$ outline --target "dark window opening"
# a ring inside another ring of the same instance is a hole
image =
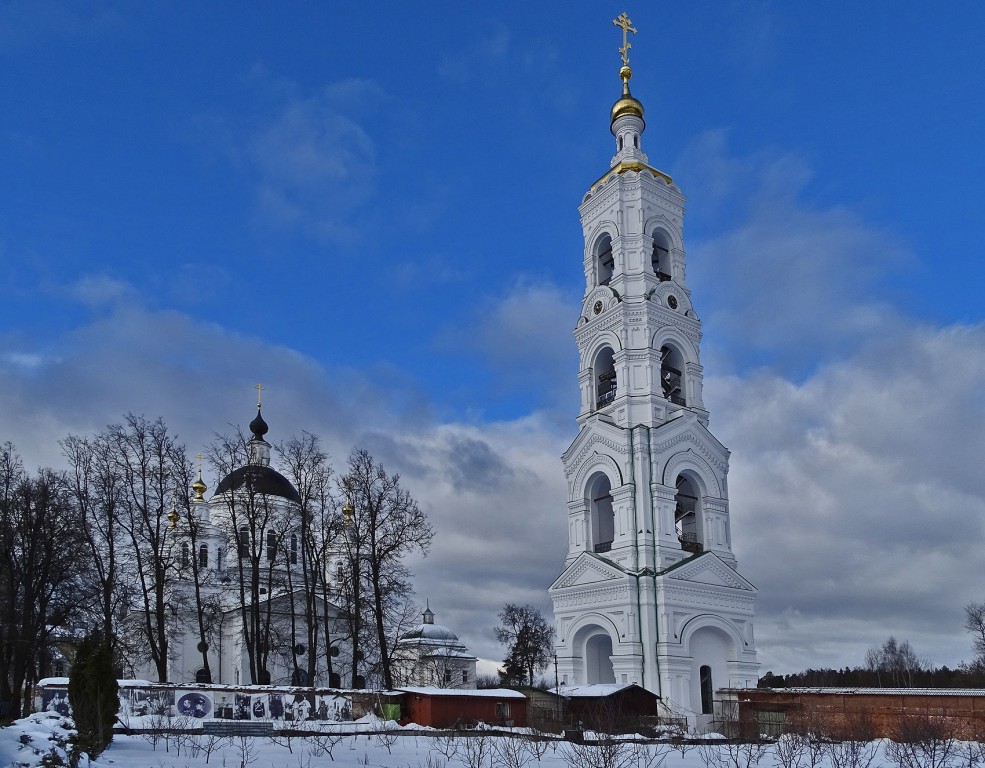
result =
[[[189,546],[187,543],[183,543],[181,549],[181,567],[187,567],[190,561],[189,552]]]
[[[591,484],[589,497],[591,501],[590,507],[591,515],[593,551],[598,554],[611,551],[614,535],[614,513],[610,482],[607,476],[601,475]]]
[[[661,282],[668,281],[672,279],[668,244],[664,239],[661,233],[654,234],[651,256],[651,267],[653,272]]]
[[[596,375],[596,407],[601,408],[610,404],[615,399],[617,392],[617,374],[614,366],[613,351],[606,346],[597,356],[594,368]]]
[[[199,568],[204,569],[208,567],[208,546],[204,544],[200,546],[199,553]]]
[[[266,559],[271,562],[274,561],[276,553],[277,541],[276,534],[273,532],[268,532],[266,540]]]
[[[249,549],[250,545],[249,538],[249,529],[246,527],[241,527],[239,533],[238,555],[241,560],[249,557]]]
[[[683,389],[683,377],[681,369],[675,365],[682,365],[678,355],[670,348],[664,345],[661,349],[661,386],[664,397],[671,402],[678,405],[686,405]]]
[[[698,499],[693,486],[685,477],[681,476],[677,481],[677,486],[675,516],[675,528],[682,550],[698,554],[703,551],[703,546],[698,537],[697,524]]]
[[[713,690],[711,670],[709,666],[705,665],[700,667],[699,675],[700,677],[701,703],[702,714],[708,715],[713,714],[714,710],[713,705]]]
[[[606,234],[597,247],[597,277],[599,285],[608,285],[613,274],[614,268],[614,259],[611,238]]]

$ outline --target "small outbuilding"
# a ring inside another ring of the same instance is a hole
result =
[[[562,686],[556,690],[566,699],[566,720],[572,726],[582,726],[608,733],[614,733],[637,729],[640,722],[648,720],[654,721],[663,714],[660,707],[660,697],[635,683],[625,684],[598,684],[578,686]]]
[[[409,687],[398,689],[403,696],[402,714],[405,720],[424,726],[439,728],[466,727],[481,722],[491,725],[525,727],[527,723],[526,698],[522,693],[507,689],[449,689],[422,687]]]

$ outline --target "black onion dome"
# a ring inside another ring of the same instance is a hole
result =
[[[237,491],[243,489],[250,493],[281,497],[300,504],[302,499],[290,481],[278,472],[268,466],[256,465],[248,465],[235,470],[224,478],[218,485],[214,494],[218,495],[230,491]]]
[[[259,405],[258,408],[258,412],[256,417],[250,422],[249,427],[255,439],[263,440],[269,429],[267,424],[262,417]]]

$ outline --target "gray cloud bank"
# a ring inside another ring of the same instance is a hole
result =
[[[742,181],[757,190],[734,222],[704,224],[714,234],[690,243],[690,284],[705,321],[706,400],[712,411],[712,429],[733,452],[730,480],[735,548],[743,572],[761,589],[757,631],[763,669],[778,672],[862,663],[866,648],[894,634],[937,665],[970,657],[970,641],[961,626],[962,605],[982,598],[984,504],[982,480],[985,338],[983,325],[932,326],[910,318],[879,296],[880,275],[909,257],[890,235],[873,230],[849,210],[812,208],[798,199],[809,174],[794,158],[730,159],[721,143],[707,138],[687,158],[711,208],[727,209]],[[574,407],[564,425],[547,406],[514,420],[480,423],[435,418],[432,394],[414,383],[413,374],[392,369],[354,370],[332,364],[330,347],[320,361],[176,311],[148,311],[128,286],[95,276],[64,293],[101,311],[45,347],[36,349],[21,331],[0,335],[0,413],[5,414],[0,439],[14,442],[30,466],[62,464],[57,441],[69,433],[94,432],[130,411],[164,418],[195,454],[213,435],[250,420],[254,382],[266,385],[265,412],[274,441],[304,429],[320,436],[340,468],[352,447],[366,447],[404,482],[429,513],[438,532],[430,557],[415,564],[417,594],[483,658],[502,658],[491,629],[504,602],[530,602],[547,609],[546,589],[562,565],[566,543],[565,489],[559,456],[576,432]],[[530,387],[574,394],[572,327],[578,303],[549,281],[523,278],[489,305],[469,332],[434,329],[443,345],[479,346],[491,371],[531,368]],[[580,271],[580,254],[571,254],[570,270]],[[848,288],[834,278],[852,274]]]

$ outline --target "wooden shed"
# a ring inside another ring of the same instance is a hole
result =
[[[563,686],[556,690],[566,699],[566,719],[571,727],[581,726],[609,733],[625,732],[638,729],[640,721],[658,717],[661,713],[659,708],[660,700],[657,695],[634,683],[626,684],[598,684],[578,686]]]
[[[525,727],[527,723],[526,698],[521,692],[505,689],[451,689],[410,687],[398,689],[403,696],[403,719],[420,725],[438,728],[447,728],[473,725],[479,722],[495,725]]]

